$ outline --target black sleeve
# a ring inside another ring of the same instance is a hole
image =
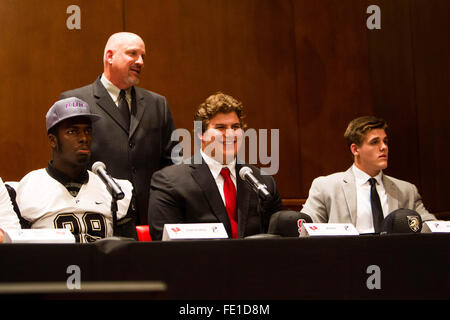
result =
[[[272,176],[260,175],[261,180],[265,183],[271,195],[271,197],[267,199],[260,202],[260,209],[263,216],[264,225],[263,226],[264,232],[267,232],[270,219],[271,215],[275,213],[282,210],[282,203],[280,195],[276,185],[275,181]]]
[[[133,194],[126,216],[121,219],[117,221],[114,231],[114,236],[122,237],[131,238],[138,240],[136,229],[136,210],[134,190],[133,188]]]
[[[152,240],[161,240],[162,238],[164,224],[169,223],[184,223],[183,214],[184,210],[183,205],[183,200],[177,193],[176,188],[174,188],[175,181],[168,176],[164,169],[154,173],[151,182],[149,204],[148,214],[149,228]]]
[[[7,190],[10,197],[13,208],[16,214],[17,215],[22,229],[27,229],[31,228],[31,223],[22,217],[16,201],[16,193],[15,189],[8,184],[5,183],[5,186]]]
[[[172,133],[176,128],[169,108],[165,99],[164,100],[164,126],[162,130],[161,142],[162,150],[162,154],[160,168],[161,169],[167,166],[174,164],[172,157],[172,151],[174,147],[178,144],[178,141],[172,141]],[[176,160],[182,159],[182,150],[175,156],[180,157]]]

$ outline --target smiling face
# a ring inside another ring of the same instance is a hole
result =
[[[384,129],[373,129],[368,132],[360,146],[354,143],[350,147],[351,151],[354,156],[355,165],[360,169],[368,174],[372,177],[376,176],[380,171],[387,168],[388,164],[388,138]]]
[[[233,161],[241,144],[243,131],[242,132],[240,121],[235,111],[228,113],[218,113],[210,119],[207,129],[200,137],[202,145],[202,151],[222,164],[226,164]]]
[[[139,83],[141,73],[144,67],[145,52],[145,45],[142,39],[135,34],[123,32],[111,36],[105,48],[104,65],[104,73],[107,79],[120,89],[126,89]]]

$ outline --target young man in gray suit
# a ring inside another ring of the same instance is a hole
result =
[[[84,87],[62,93],[59,98],[77,97],[85,101],[89,104],[92,113],[100,115],[102,120],[93,123],[94,138],[91,148],[91,164],[97,161],[105,163],[108,173],[115,177],[131,181],[135,190],[137,213],[136,224],[147,224],[148,201],[151,177],[154,172],[172,163],[171,158],[171,151],[175,144],[171,139],[172,132],[175,128],[170,111],[165,98],[159,94],[137,87],[144,65],[144,61],[146,53],[144,41],[136,34],[125,32],[121,32],[112,35],[108,40],[104,52],[104,72],[94,83]]]
[[[312,183],[308,198],[301,211],[311,216],[315,223],[352,223],[360,233],[376,233],[380,232],[381,221],[391,212],[400,208],[415,210],[421,217],[423,221],[435,220],[435,216],[429,213],[424,206],[420,195],[415,185],[383,174],[382,170],[388,167],[388,138],[386,133],[387,125],[383,119],[371,116],[355,118],[349,124],[344,135],[355,162],[347,171],[316,178]],[[370,197],[376,197],[378,205],[374,205]],[[372,206],[379,207],[373,210]]]

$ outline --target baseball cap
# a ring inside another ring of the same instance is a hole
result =
[[[90,111],[89,105],[84,101],[75,97],[71,97],[69,98],[63,99],[56,102],[53,105],[48,111],[46,115],[46,126],[47,132],[54,126],[64,120],[74,117],[82,116],[89,117],[92,122],[96,121],[101,118],[99,115],[93,114]]]
[[[413,210],[404,208],[400,208],[393,211],[386,216],[382,222],[381,227],[381,234],[388,233],[386,234],[395,233],[420,233],[422,229],[422,225],[423,223],[420,214]]]

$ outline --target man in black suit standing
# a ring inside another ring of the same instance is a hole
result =
[[[91,108],[91,112],[101,116],[101,120],[93,124],[93,135],[91,163],[98,161],[104,162],[109,173],[115,177],[131,181],[135,191],[137,211],[136,224],[147,224],[147,217],[150,182],[153,173],[165,166],[172,164],[171,157],[171,151],[176,142],[171,141],[171,133],[175,128],[165,97],[150,91],[137,87],[144,65],[145,53],[145,43],[137,34],[121,32],[112,35],[107,42],[104,53],[104,72],[94,83],[80,88],[64,92],[60,95],[60,99],[71,97],[77,97],[87,102]]]
[[[155,173],[152,178],[149,205],[149,220],[150,232],[153,240],[161,240],[164,224],[177,223],[223,223],[230,238],[240,238],[255,234],[267,232],[267,226],[271,215],[275,212],[281,210],[281,199],[274,180],[271,176],[261,175],[260,170],[254,166],[246,165],[251,168],[255,177],[266,185],[271,196],[259,202],[257,195],[246,182],[240,178],[239,171],[244,165],[238,162],[236,156],[242,140],[244,127],[242,111],[242,103],[230,96],[222,93],[217,93],[207,98],[205,102],[200,105],[194,117],[195,121],[201,122],[201,130],[195,133],[201,142],[201,150],[185,163],[167,167]]]

